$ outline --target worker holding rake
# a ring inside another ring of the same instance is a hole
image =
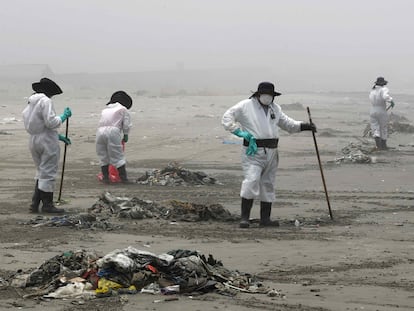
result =
[[[35,188],[30,208],[30,212],[38,214],[40,202],[43,203],[41,211],[47,213],[64,213],[64,210],[55,207],[53,201],[55,185],[55,179],[57,174],[60,155],[60,151],[59,140],[64,142],[66,145],[72,143],[67,137],[58,133],[57,129],[72,115],[71,109],[67,107],[60,116],[56,115],[53,103],[51,99],[54,95],[62,94],[61,88],[53,81],[47,78],[43,78],[38,82],[33,83],[32,87],[35,93],[30,96],[28,100],[28,104],[23,111],[23,118],[26,131],[30,134],[29,143],[29,148],[37,170],[35,178]]]
[[[241,217],[240,228],[248,228],[250,224],[249,218],[254,199],[260,199],[260,226],[265,227],[278,226],[279,223],[270,219],[272,204],[275,200],[275,195],[276,175],[279,157],[278,153],[279,127],[291,133],[303,131],[316,131],[315,125],[311,122],[308,123],[295,120],[289,117],[282,111],[280,106],[273,101],[275,97],[281,95],[281,93],[275,92],[273,83],[267,82],[261,82],[258,86],[257,91],[252,94],[249,98],[241,101],[226,111],[222,118],[222,124],[224,128],[239,137],[243,138],[242,161],[242,165],[244,178],[241,187],[240,195],[241,197]]]

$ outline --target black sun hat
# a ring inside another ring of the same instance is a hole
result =
[[[112,94],[112,95],[109,102],[108,101],[107,105],[118,102],[119,103],[128,109],[130,109],[132,105],[132,98],[124,91],[117,91]]]
[[[275,91],[274,88],[274,84],[269,82],[263,82],[259,83],[257,91],[252,94],[251,97],[258,96],[256,95],[266,94],[274,96],[278,96],[283,95],[280,93]]]
[[[44,77],[45,78],[41,78],[39,82],[36,82],[32,83],[32,89],[37,93],[43,93],[48,96],[59,95],[57,94],[62,94],[63,92],[61,89],[55,82],[48,78]]]
[[[378,77],[376,81],[375,80],[375,85],[377,85],[382,86],[387,85],[388,81],[385,80],[384,77]]]

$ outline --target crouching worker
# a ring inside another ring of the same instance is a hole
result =
[[[58,133],[57,129],[72,115],[71,109],[66,107],[62,115],[57,116],[51,98],[55,95],[62,94],[61,88],[53,81],[47,78],[43,78],[38,82],[33,83],[32,87],[35,93],[29,97],[27,106],[23,111],[23,118],[26,131],[30,134],[29,143],[29,148],[37,170],[35,178],[35,188],[30,209],[33,214],[39,212],[39,205],[42,200],[42,212],[49,213],[64,213],[64,209],[59,209],[54,206],[53,199],[53,195],[60,156],[60,151],[59,140],[67,144],[71,143],[69,139]]]
[[[243,139],[242,158],[243,180],[240,193],[241,199],[241,217],[240,228],[248,228],[250,225],[250,212],[255,198],[260,200],[260,227],[275,226],[279,226],[278,221],[272,221],[270,218],[272,204],[275,200],[275,190],[276,174],[278,163],[278,153],[279,127],[291,133],[307,130],[316,131],[315,125],[294,120],[283,113],[280,106],[274,102],[274,97],[282,94],[274,91],[274,85],[269,82],[261,82],[258,86],[257,91],[248,99],[243,100],[232,107],[225,112],[222,118],[222,124],[226,130]]]
[[[125,91],[118,91],[112,94],[110,101],[107,104],[106,108],[102,110],[101,116],[96,135],[96,151],[101,163],[101,169],[104,183],[109,183],[109,165],[112,165],[117,168],[122,183],[129,183],[126,170],[126,162],[122,146],[122,142],[127,143],[130,129],[132,125],[129,110],[132,105],[132,99]]]

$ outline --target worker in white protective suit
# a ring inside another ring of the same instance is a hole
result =
[[[33,83],[32,88],[36,92],[29,97],[27,106],[23,111],[23,118],[26,131],[30,134],[29,143],[29,148],[37,170],[35,178],[35,190],[32,199],[30,210],[33,214],[39,212],[39,203],[43,203],[41,211],[47,213],[63,213],[64,209],[59,209],[54,206],[53,199],[53,194],[55,186],[55,178],[57,174],[60,155],[60,151],[59,140],[69,145],[72,142],[66,137],[58,133],[57,129],[72,115],[71,109],[66,107],[62,115],[58,116],[55,111],[53,103],[51,99],[54,95],[62,94],[61,88],[53,81],[47,78],[43,78],[38,82]]]
[[[241,101],[226,111],[222,118],[222,124],[224,128],[235,135],[243,138],[242,157],[242,166],[244,178],[241,187],[240,195],[242,200],[241,203],[241,215],[240,228],[248,228],[250,225],[250,213],[254,199],[260,200],[260,227],[279,226],[278,221],[272,221],[270,218],[272,204],[275,200],[275,189],[276,175],[278,163],[278,153],[279,127],[291,133],[307,130],[317,131],[315,125],[294,120],[283,113],[280,106],[274,102],[274,97],[282,94],[274,91],[274,84],[267,82],[261,82],[258,86],[257,90],[250,98]]]
[[[371,91],[370,90],[369,98],[371,103],[370,116],[370,122],[372,135],[375,140],[377,150],[385,150],[388,148],[386,143],[388,135],[388,121],[389,117],[387,111],[389,108],[393,108],[395,104],[392,98],[389,93],[389,90],[386,86],[388,82],[382,77],[378,77]],[[389,105],[387,108],[387,103]]]
[[[120,178],[122,183],[130,183],[127,177],[125,156],[123,151],[122,142],[127,143],[129,135],[130,129],[132,127],[131,118],[129,111],[132,105],[132,99],[125,91],[118,91],[112,94],[110,101],[107,104],[106,108],[102,111],[96,135],[96,151],[101,163],[101,169],[103,177],[102,181],[105,183],[109,183],[109,165],[112,165],[116,167],[119,173]]]

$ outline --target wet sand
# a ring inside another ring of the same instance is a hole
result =
[[[28,137],[20,117],[25,104],[25,98],[10,98],[0,104],[1,173],[0,208],[0,279],[20,269],[35,269],[46,260],[67,250],[84,249],[107,253],[115,249],[131,246],[158,254],[177,248],[197,250],[221,260],[227,268],[243,271],[259,276],[266,286],[280,291],[285,297],[271,297],[261,294],[238,293],[234,298],[212,293],[191,297],[180,295],[177,301],[153,303],[161,297],[142,294],[95,299],[80,305],[71,300],[46,301],[22,298],[26,290],[0,286],[0,310],[18,307],[39,310],[218,310],[413,310],[414,302],[414,255],[414,135],[410,133],[393,133],[388,141],[391,150],[374,153],[376,164],[336,164],[334,160],[349,142],[360,140],[368,118],[369,105],[367,97],[360,94],[289,94],[280,97],[279,103],[287,105],[298,102],[305,108],[284,111],[297,120],[307,120],[306,106],[310,107],[313,120],[318,127],[317,139],[334,219],[330,219],[311,133],[307,132],[289,135],[283,132],[280,138],[277,200],[272,209],[272,218],[281,220],[280,228],[258,228],[255,224],[248,230],[238,228],[238,223],[203,222],[199,223],[181,222],[174,224],[164,220],[124,220],[124,229],[112,232],[83,230],[61,227],[33,227],[21,224],[34,217],[28,210],[33,188],[34,168],[27,145]],[[73,144],[68,148],[62,196],[66,203],[61,205],[71,214],[85,212],[105,190],[118,195],[154,200],[172,199],[207,204],[219,203],[233,213],[239,214],[241,173],[240,164],[240,144],[236,137],[224,131],[220,123],[223,111],[248,95],[237,96],[135,97],[132,109],[134,127],[126,147],[127,167],[131,180],[152,168],[162,168],[172,161],[178,161],[186,169],[203,171],[222,182],[216,185],[174,187],[139,185],[102,185],[96,178],[99,168],[94,141],[99,114],[106,101],[102,98],[79,99],[62,96],[55,98],[56,110],[60,112],[69,105],[73,112],[68,132]],[[408,103],[414,98],[401,96],[394,111],[414,121],[414,107]],[[256,201],[251,217],[259,217],[259,206]],[[59,172],[55,197],[58,193],[60,182]],[[302,224],[298,227],[294,225],[295,219]]]

